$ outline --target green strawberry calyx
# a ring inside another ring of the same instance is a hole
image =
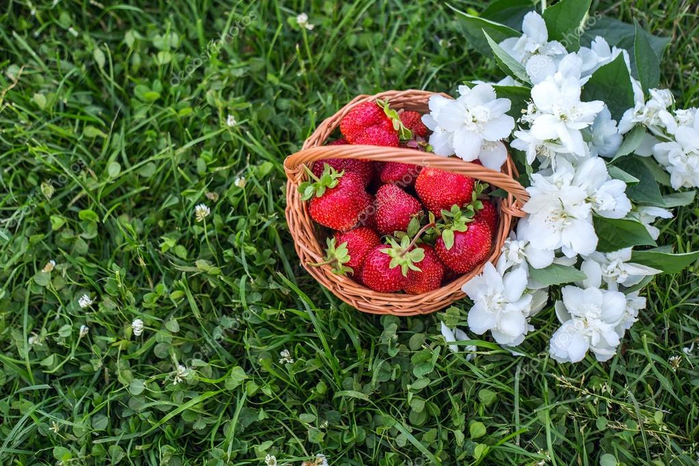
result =
[[[334,168],[328,164],[324,164],[324,169],[320,177],[315,176],[311,170],[306,165],[304,167],[310,179],[301,183],[298,188],[301,195],[302,200],[306,201],[314,197],[320,197],[325,193],[327,189],[331,189],[337,186],[341,177],[344,175],[344,171],[339,172]]]
[[[341,275],[346,275],[350,273],[354,274],[354,270],[350,267],[343,265],[351,260],[347,247],[347,243],[346,241],[337,246],[335,238],[328,238],[326,241],[327,246],[326,250],[326,254],[322,262],[314,263],[309,263],[310,266],[316,267],[324,265],[333,265],[332,272]]]
[[[484,191],[490,186],[486,183],[481,182],[476,180],[472,194],[472,199],[469,204],[473,209],[474,213],[479,211],[484,208],[483,203],[481,200],[482,197],[488,197],[483,195]]]
[[[388,101],[378,100],[376,102],[378,106],[382,108],[387,117],[392,121],[393,127],[399,134],[400,139],[405,141],[413,139],[412,131],[407,128],[403,123],[398,112],[394,109],[390,108]]]
[[[440,221],[435,224],[435,228],[442,239],[447,250],[449,250],[453,247],[454,243],[455,232],[465,232],[468,228],[468,224],[474,220],[476,210],[472,202],[462,208],[455,204],[448,210],[441,210],[442,217]]]
[[[385,249],[380,250],[391,258],[389,265],[390,270],[400,266],[403,276],[407,276],[408,270],[421,272],[421,269],[415,264],[421,262],[424,258],[424,249],[419,247],[413,247],[414,243],[408,236],[403,236],[399,242],[394,238],[388,238],[389,243]]]

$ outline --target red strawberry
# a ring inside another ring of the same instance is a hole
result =
[[[349,143],[354,143],[354,140],[363,133],[367,128],[384,123],[390,122],[384,110],[375,102],[364,102],[354,107],[340,122],[340,131]]]
[[[433,213],[437,218],[441,218],[441,210],[449,210],[454,205],[461,207],[465,204],[471,201],[474,184],[474,180],[469,177],[433,168],[424,168],[420,173],[415,183],[415,188],[420,199],[427,209]]]
[[[484,221],[488,226],[493,234],[497,231],[497,227],[499,219],[498,210],[490,200],[483,199],[478,201],[483,205],[483,208],[477,211],[474,217],[475,221]]]
[[[367,128],[353,140],[352,144],[359,145],[369,145],[391,147],[398,147],[400,140],[398,134],[391,124],[384,124],[372,126]]]
[[[380,244],[380,238],[378,234],[369,228],[365,227],[358,227],[346,232],[337,232],[334,236],[335,243],[339,246],[346,244],[349,260],[343,265],[350,268],[354,271],[358,273],[367,255],[372,248]]]
[[[396,162],[388,162],[383,164],[379,172],[381,182],[386,183],[396,184],[404,188],[414,185],[416,179],[422,169],[421,166]]]
[[[333,141],[327,144],[329,146],[341,145],[345,145],[349,144],[348,141],[344,138],[340,138],[338,139]]]
[[[423,138],[427,136],[428,132],[428,128],[427,128],[422,121],[422,116],[420,113],[413,111],[405,111],[399,114],[402,122],[405,127],[412,132],[413,137],[418,136]]]
[[[340,129],[343,135],[350,144],[357,144],[398,147],[400,140],[400,135],[405,135],[407,132],[395,110],[389,108],[388,103],[381,101],[362,103],[353,108],[340,122]]]
[[[445,267],[439,259],[434,249],[426,244],[420,246],[424,251],[424,257],[422,261],[415,263],[421,270],[420,272],[412,270],[408,270],[408,284],[404,288],[405,292],[411,294],[422,294],[440,287],[445,273]]]
[[[313,174],[320,178],[323,172],[325,165],[328,164],[338,171],[343,171],[346,173],[352,172],[360,176],[365,186],[367,186],[371,181],[374,175],[374,168],[371,162],[369,161],[357,159],[348,159],[332,158],[315,162],[313,165]]]
[[[387,184],[380,187],[376,194],[376,221],[378,231],[383,234],[391,234],[397,231],[406,231],[411,219],[422,211],[422,207],[419,202],[396,185]]]
[[[371,205],[371,196],[365,191],[362,179],[356,173],[346,173],[342,175],[329,165],[327,165],[321,177],[317,177],[308,169],[308,173],[312,180],[302,183],[299,187],[303,200],[310,200],[309,212],[314,221],[326,227],[341,231],[349,230],[357,224],[361,215]]]
[[[414,248],[411,244],[410,238],[404,236],[399,244],[391,238],[390,245],[378,245],[369,252],[361,269],[360,278],[361,282],[371,289],[376,291],[389,293],[401,290],[408,284],[408,270],[421,270],[415,265],[424,259],[424,250],[420,248]]]
[[[439,257],[443,263],[455,272],[463,274],[472,271],[476,266],[487,258],[492,245],[492,239],[489,227],[483,222],[477,222],[469,223],[467,231],[453,231],[453,245],[448,249],[443,235],[436,239],[435,249]]]
[[[370,205],[362,213],[359,218],[359,222],[361,226],[367,227],[373,230],[377,230],[376,223],[376,214],[377,210],[376,206],[375,197],[369,194],[370,201]]]

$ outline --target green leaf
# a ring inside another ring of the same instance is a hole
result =
[[[38,286],[45,287],[50,283],[51,275],[50,273],[40,271],[35,274],[34,279],[35,282]]]
[[[477,422],[472,422],[469,427],[469,430],[471,439],[476,439],[481,437],[485,435],[487,431],[485,426],[483,423],[479,422],[475,421]]]
[[[580,41],[580,34],[578,31],[581,27],[584,19],[591,5],[591,0],[562,0],[554,5],[545,9],[543,15],[548,31],[549,40],[556,40],[561,42],[568,51],[575,51],[579,49]]]
[[[652,157],[639,157],[638,159],[647,167],[654,177],[657,183],[664,186],[671,186],[670,176],[667,171],[660,166]]]
[[[660,61],[657,55],[651,46],[649,34],[639,26],[638,22],[635,20],[635,29],[634,52],[635,64],[638,78],[644,91],[657,87],[660,79]]]
[[[646,134],[646,130],[644,126],[638,125],[626,135],[622,143],[617,152],[614,156],[613,160],[633,153],[640,146],[644,139]]]
[[[639,183],[639,179],[635,177],[623,170],[618,167],[613,165],[608,165],[608,172],[612,178],[617,179],[624,181],[627,185],[631,185]]]
[[[129,387],[129,389],[128,387],[130,393],[135,396],[140,395],[145,389],[145,384],[143,380],[139,379],[135,379],[130,382]]]
[[[601,36],[605,38],[610,46],[615,46],[626,49],[629,53],[632,60],[634,60],[634,53],[635,29],[634,25],[615,19],[604,17],[591,16],[586,25],[582,38],[583,45],[589,45],[597,36]],[[670,38],[648,35],[651,46],[658,58],[662,58],[663,52],[666,47],[670,42]]]
[[[699,251],[689,253],[673,254],[666,249],[656,248],[656,249],[633,251],[631,261],[637,263],[661,270],[665,273],[678,273],[698,260],[699,260]]]
[[[490,56],[491,50],[485,35],[486,33],[497,42],[499,42],[510,37],[518,37],[522,34],[511,27],[480,17],[463,12],[449,5],[449,7],[461,16],[461,23],[464,27],[464,31],[468,44],[482,54]]]
[[[72,457],[71,451],[64,447],[60,446],[53,447],[53,455],[56,460],[66,463],[70,461]]]
[[[100,48],[96,46],[93,52],[93,56],[99,68],[103,68],[105,64],[106,59],[104,54]]]
[[[248,378],[243,368],[239,366],[235,366],[231,371],[225,381],[225,388],[228,390],[232,390],[236,388],[244,382],[244,380]]]
[[[619,55],[616,59],[598,69],[591,77],[584,87],[582,93],[582,100],[587,101],[600,100],[606,103],[609,108],[613,119],[618,121],[626,110],[634,106],[634,96],[629,73],[622,55]]]
[[[513,29],[520,30],[524,16],[529,12],[535,9],[534,1],[530,0],[497,0],[488,2],[486,9],[481,12],[480,17],[514,28]]]
[[[597,250],[601,252],[611,252],[634,246],[656,246],[655,242],[652,238],[643,224],[634,220],[624,219],[610,219],[598,216],[594,216],[594,227],[599,239]]]
[[[696,192],[694,191],[684,191],[670,194],[665,194],[663,197],[663,207],[667,208],[671,208],[685,206],[690,205],[694,201]]]
[[[483,33],[495,56],[496,61],[503,72],[522,82],[529,82],[529,78],[527,73],[525,67],[501,47],[484,31]]]
[[[574,282],[581,281],[587,278],[585,273],[573,267],[554,263],[543,269],[536,269],[530,266],[530,277],[541,284],[547,286],[555,285]]]
[[[616,466],[618,463],[616,459],[613,455],[609,454],[605,454],[601,456],[600,461],[600,466]]]
[[[121,166],[119,162],[113,161],[109,163],[108,168],[108,174],[110,178],[114,178],[118,176],[120,174],[121,170]]]
[[[664,200],[658,184],[652,174],[644,164],[640,161],[638,157],[626,157],[616,161],[615,165],[640,181],[636,184],[627,186],[626,193],[629,199],[639,204],[657,206],[664,206]]]
[[[179,332],[180,328],[178,321],[174,318],[171,318],[165,322],[165,325],[166,329],[173,333],[175,333]]]
[[[38,93],[33,94],[33,99],[39,108],[43,110],[46,106],[47,102],[45,95]]]

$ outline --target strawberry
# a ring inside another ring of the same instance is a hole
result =
[[[408,270],[408,284],[404,288],[405,292],[411,294],[422,294],[440,287],[445,274],[445,267],[439,259],[438,255],[432,247],[427,245],[420,246],[424,251],[424,259],[416,264],[421,270],[420,272],[412,270]]]
[[[429,167],[423,169],[418,176],[415,183],[415,188],[419,198],[428,210],[434,214],[437,218],[441,218],[441,210],[450,210],[453,205],[461,207],[471,200],[474,187],[474,180],[469,177]]]
[[[396,162],[385,162],[378,173],[382,183],[387,183],[396,184],[404,188],[414,185],[416,179],[422,169],[422,167],[415,165]]]
[[[398,147],[401,139],[412,139],[412,133],[403,125],[397,112],[389,107],[388,103],[383,101],[365,102],[354,107],[340,122],[340,131],[350,144],[359,144]]]
[[[485,199],[479,201],[483,207],[475,213],[474,221],[482,221],[486,223],[490,229],[493,234],[497,231],[497,227],[499,219],[499,217],[497,209],[491,201]]]
[[[389,124],[384,124],[372,126],[367,128],[360,134],[356,136],[352,143],[356,145],[369,145],[391,147],[398,147],[400,140],[398,134],[389,122]]]
[[[396,185],[387,184],[380,187],[376,194],[376,222],[378,231],[383,234],[391,234],[397,231],[406,231],[412,218],[422,212],[422,207],[418,201],[412,196],[408,194]]]
[[[462,274],[472,271],[476,266],[487,258],[492,245],[492,239],[489,227],[484,222],[479,221],[470,223],[465,231],[453,231],[453,238],[450,245],[448,235],[446,242],[444,235],[437,238],[435,245],[435,249],[438,256],[445,265],[455,272]]]
[[[344,138],[340,138],[338,139],[333,141],[327,144],[329,146],[342,145],[346,145],[350,143]]]
[[[371,181],[374,175],[374,168],[371,162],[369,161],[357,159],[349,159],[332,158],[323,160],[314,163],[312,171],[316,177],[320,178],[323,172],[325,165],[329,165],[339,172],[354,173],[360,176],[365,186],[367,186]]]
[[[415,111],[404,111],[399,114],[401,120],[403,124],[407,129],[411,131],[413,136],[418,136],[424,138],[428,135],[428,129],[422,121],[422,115]]]
[[[345,245],[348,255],[349,260],[342,265],[350,268],[354,271],[359,271],[367,255],[372,248],[380,244],[380,238],[378,234],[369,228],[365,227],[358,227],[346,232],[337,232],[334,236],[335,243],[341,246]]]
[[[376,206],[375,197],[369,194],[370,204],[368,208],[363,211],[359,218],[359,222],[361,226],[367,227],[373,230],[377,230],[376,223],[376,214],[377,210]]]
[[[390,239],[390,245],[377,245],[368,253],[360,273],[360,281],[371,289],[376,291],[389,293],[399,291],[409,284],[408,270],[421,270],[415,265],[424,259],[424,248],[414,248],[408,236],[404,236],[399,245],[394,239]]]
[[[328,164],[320,178],[316,176],[306,168],[311,181],[302,182],[299,188],[303,200],[310,200],[309,212],[313,220],[326,227],[341,231],[348,231],[357,224],[361,215],[371,205],[371,196],[365,191],[362,179],[356,173],[340,173]]]

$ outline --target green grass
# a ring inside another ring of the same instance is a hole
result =
[[[547,342],[557,323],[550,307],[535,319],[536,331],[523,345],[524,357],[516,358],[489,341],[472,335],[479,354],[472,360],[449,352],[438,332],[439,317],[380,318],[358,313],[321,288],[299,266],[284,218],[284,156],[297,150],[316,125],[357,94],[392,89],[420,88],[452,92],[461,80],[500,79],[494,62],[469,51],[458,20],[446,5],[424,1],[260,2],[202,0],[139,2],[7,1],[0,11],[0,464],[159,464],[260,465],[270,453],[282,464],[297,465],[321,452],[335,465],[474,464],[474,452],[481,452],[480,464],[596,465],[606,453],[627,464],[696,464],[699,458],[699,343],[688,355],[682,351],[699,340],[696,269],[656,279],[647,290],[649,305],[613,360],[602,365],[590,357],[578,365],[560,365],[547,358]],[[653,32],[674,37],[663,61],[663,83],[674,90],[681,106],[697,105],[698,18],[694,1],[641,0],[633,2],[593,2],[593,7],[611,17],[636,18]],[[681,251],[699,249],[696,205],[677,210],[676,218],[662,223],[661,244],[677,244]],[[288,21],[305,10],[316,29],[300,30]],[[213,213],[202,223],[195,222],[194,206],[207,203]],[[238,33],[211,48],[208,43],[236,24]],[[486,1],[453,1],[456,8],[481,10]],[[466,301],[447,317],[465,326]],[[143,336],[134,337],[129,324],[137,317],[146,322]],[[189,368],[183,383],[173,384],[179,363]],[[96,303],[82,310],[77,300],[87,293]],[[279,363],[281,350],[289,350],[294,363]],[[50,275],[41,271],[51,259],[58,263]],[[234,128],[225,125],[229,113],[239,122]],[[89,325],[89,334],[80,338],[80,325]],[[679,355],[676,368],[668,359]]]

